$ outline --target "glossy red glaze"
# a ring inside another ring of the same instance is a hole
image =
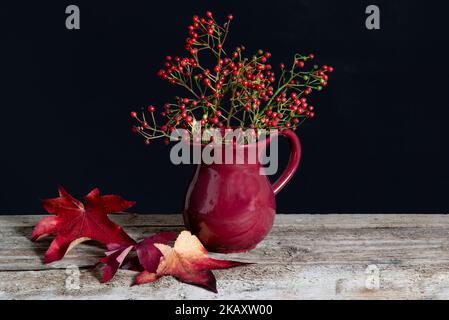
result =
[[[234,157],[239,151],[242,164],[202,164],[198,166],[187,192],[184,211],[184,221],[188,229],[199,238],[204,245],[211,251],[220,252],[238,252],[252,250],[268,233],[272,227],[276,210],[275,196],[287,183],[296,171],[300,160],[301,148],[299,140],[295,133],[289,129],[279,134],[288,138],[291,150],[290,161],[284,172],[272,186],[267,176],[259,174],[262,166],[259,162],[252,164],[248,159],[248,151],[255,148],[260,152],[264,151],[265,146],[269,141],[256,144],[232,146]]]

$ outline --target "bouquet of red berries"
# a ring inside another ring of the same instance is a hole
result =
[[[280,77],[276,80],[274,69],[269,63],[271,53],[260,50],[251,57],[245,57],[245,46],[240,46],[231,51],[225,46],[233,16],[229,15],[223,25],[218,23],[211,12],[207,12],[205,17],[194,16],[192,24],[188,26],[188,35],[185,45],[187,55],[183,57],[166,56],[163,70],[159,70],[158,75],[172,84],[184,87],[189,95],[184,97],[176,97],[175,101],[165,104],[159,116],[155,117],[156,108],[151,105],[139,115],[135,110],[130,114],[137,122],[132,131],[143,136],[147,145],[152,139],[164,138],[167,143],[173,131],[183,129],[192,132],[199,126],[203,129],[224,128],[259,129],[272,130],[296,129],[306,119],[314,117],[314,107],[308,103],[308,97],[312,92],[321,90],[328,85],[328,73],[333,73],[333,67],[324,65],[320,67],[316,65],[306,66],[315,58],[313,54],[306,55],[296,54],[290,67],[280,63]]]

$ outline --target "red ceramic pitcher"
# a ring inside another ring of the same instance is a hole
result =
[[[267,176],[260,174],[261,165],[260,161],[248,161],[248,157],[244,156],[243,164],[199,164],[187,192],[183,216],[186,227],[201,240],[204,245],[211,251],[226,253],[248,251],[254,248],[268,233],[271,229],[273,224],[276,210],[275,195],[287,184],[294,174],[299,164],[301,153],[301,145],[297,136],[292,130],[286,130],[278,133],[288,139],[291,151],[289,162],[286,169],[275,183],[271,184]],[[237,154],[238,148],[243,148],[244,154],[253,148],[257,148],[257,152],[263,152],[270,142],[270,136],[265,141],[251,144],[230,146]]]

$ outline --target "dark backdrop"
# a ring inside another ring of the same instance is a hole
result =
[[[262,48],[272,51],[274,65],[288,60],[296,52],[315,53],[319,62],[333,65],[335,69],[328,88],[313,98],[317,116],[297,131],[303,143],[303,157],[300,169],[292,181],[277,197],[279,212],[291,213],[368,212],[445,212],[449,207],[448,88],[447,11],[441,1],[414,2],[404,0],[374,1],[294,0],[276,1],[120,1],[74,1],[69,2],[17,1],[15,5],[0,4],[1,77],[0,112],[0,209],[1,213],[43,213],[38,199],[55,196],[58,184],[79,197],[97,185],[106,193],[116,193],[138,202],[134,210],[143,213],[173,213],[181,210],[184,191],[193,168],[189,166],[173,166],[169,160],[169,149],[159,142],[147,148],[141,139],[130,134],[130,111],[149,104],[161,104],[175,95],[174,90],[155,75],[166,54],[181,54],[187,26],[193,14],[212,10],[217,17],[234,14],[231,38],[234,44],[244,43],[250,52]],[[81,8],[81,31],[65,30],[65,6],[76,3]],[[375,3],[381,8],[381,30],[371,32],[365,28],[365,7]],[[285,164],[288,152],[284,141],[281,152]]]

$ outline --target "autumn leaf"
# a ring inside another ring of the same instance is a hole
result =
[[[163,232],[159,233],[144,239],[144,240],[135,246],[138,258],[140,263],[145,270],[152,273],[156,272],[159,265],[162,254],[160,250],[156,246],[156,244],[161,244],[166,245],[170,241],[174,241],[179,233],[176,232]]]
[[[200,286],[217,293],[216,284],[216,280],[211,270],[218,269],[224,269],[244,265],[245,263],[230,261],[212,259],[207,256],[208,251],[204,247],[196,236],[187,231],[183,231],[177,238],[173,248],[165,244],[154,243],[154,246],[159,249],[162,255],[161,259],[156,271],[145,270],[138,275],[135,281],[136,284],[142,284],[157,281],[161,276],[171,275],[178,279],[179,281]]]
[[[129,246],[106,252],[106,256],[100,259],[96,266],[95,264],[94,270],[99,264],[105,264],[105,267],[103,269],[103,276],[101,282],[104,283],[109,282],[114,276],[119,268],[120,268],[130,252],[130,251],[134,249],[134,246]]]
[[[176,239],[177,233],[175,232],[162,232],[146,238],[138,244],[120,248],[106,252],[106,257],[101,258],[97,266],[100,264],[104,264],[102,281],[103,283],[108,282],[112,279],[120,267],[124,264],[126,265],[123,269],[139,270],[137,271],[147,270],[151,272],[156,272],[162,253],[155,247],[155,243],[165,244]],[[133,258],[129,258],[128,255],[133,250],[135,250],[137,254],[137,261]]]
[[[127,235],[123,229],[108,218],[108,214],[124,211],[134,205],[134,202],[127,201],[120,197],[115,195],[110,195],[100,196],[99,188],[92,190],[85,198],[84,204],[80,201],[74,198],[60,186],[58,198],[43,200],[43,205],[47,212],[56,216],[47,217],[41,220],[35,227],[32,234],[31,240],[36,241],[48,235],[52,234],[56,235],[45,255],[45,263],[50,263],[62,259],[67,252],[76,245],[84,241],[92,239],[100,242],[107,246],[110,250],[119,248],[133,246],[136,242]]]

